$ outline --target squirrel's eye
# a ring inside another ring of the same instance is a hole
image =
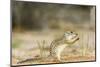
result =
[[[71,33],[73,33],[72,30]]]

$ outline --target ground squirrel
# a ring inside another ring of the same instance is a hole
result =
[[[51,56],[55,56],[59,61],[61,61],[60,57],[61,59],[61,54],[64,48],[67,46],[73,45],[78,39],[79,41],[79,37],[77,33],[69,31],[65,32],[63,36],[59,39],[54,40],[51,44],[50,47],[50,54]]]

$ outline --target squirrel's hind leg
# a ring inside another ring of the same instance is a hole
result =
[[[61,58],[61,54],[64,49],[66,46],[66,44],[64,44],[62,45],[57,47],[56,52],[57,59],[61,62],[62,62]]]

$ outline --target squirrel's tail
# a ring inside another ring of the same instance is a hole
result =
[[[25,63],[26,62],[31,61],[29,62],[33,61],[31,62],[37,61],[43,59],[39,57],[35,58],[30,58],[17,62],[17,64]]]
[[[17,64],[19,64],[27,62],[36,62],[40,61],[44,59],[46,60],[47,59],[51,59],[53,57],[50,55],[44,58],[42,57],[30,58],[17,62]]]

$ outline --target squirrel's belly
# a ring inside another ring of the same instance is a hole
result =
[[[56,54],[56,55],[60,53],[62,53],[62,52],[67,45],[68,44],[64,44],[57,46],[55,50]]]

